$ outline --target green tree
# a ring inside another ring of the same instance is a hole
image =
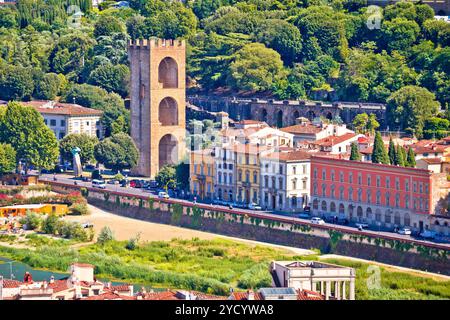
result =
[[[13,100],[29,100],[33,92],[34,86],[32,75],[28,69],[20,66],[7,65],[6,67],[2,68],[0,63],[0,99],[8,101]]]
[[[106,226],[102,228],[99,234],[96,242],[102,245],[110,241],[116,240],[113,232],[108,226]]]
[[[367,114],[368,113],[360,113],[362,114],[357,114],[353,120],[352,124],[355,129],[356,132],[359,133],[366,133],[367,131],[367,126],[369,118]]]
[[[245,46],[235,54],[235,59],[230,66],[230,85],[238,89],[261,91],[265,91],[270,89],[276,81],[282,79],[286,74],[281,59],[280,54],[273,50],[266,48],[263,44],[253,43]]]
[[[404,18],[396,18],[390,21],[384,21],[381,29],[383,34],[381,38],[383,43],[382,46],[386,48],[390,51],[395,50],[404,50],[408,48],[414,44],[420,32],[420,27],[415,21],[411,21]]]
[[[439,110],[439,103],[435,99],[435,95],[424,88],[416,86],[407,86],[398,90],[392,94],[387,101],[387,117],[389,124],[396,128],[403,130],[413,130],[417,137],[422,137],[425,120],[435,116]]]
[[[257,33],[256,40],[261,43],[265,44],[269,48],[276,50],[280,54],[282,59],[286,65],[292,65],[292,62],[299,61],[302,48],[302,41],[300,32],[297,27],[286,21],[277,19],[268,20],[262,25],[261,30]]]
[[[183,190],[188,190],[189,188],[190,169],[188,163],[181,162],[175,167],[176,171],[175,174],[177,185],[177,186]]]
[[[155,177],[155,179],[161,187],[166,188],[175,188],[176,186],[176,170],[175,166],[171,165],[164,165],[159,171]]]
[[[103,64],[98,67],[92,71],[88,79],[88,83],[94,85],[98,86],[103,88],[109,92],[115,92],[125,98],[128,94],[128,85],[130,76],[130,72],[128,67],[124,65]]]
[[[361,155],[358,149],[358,147],[356,143],[354,141],[351,145],[351,151],[350,160],[356,161],[360,161],[361,159]]]
[[[413,169],[416,165],[415,154],[412,148],[410,146],[408,149],[406,164],[407,167],[412,167]]]
[[[32,107],[26,107],[16,102],[10,102],[7,106],[4,114],[0,123],[0,142],[9,143],[16,151],[16,161],[22,160],[27,165],[32,164],[39,168],[44,168],[49,169],[53,167],[57,161],[59,156],[58,142],[53,132],[45,124],[42,116]]]
[[[375,137],[372,156],[372,163],[388,164],[390,163],[388,154],[387,153],[381,135],[379,131],[377,131],[375,135]]]
[[[0,143],[0,175],[11,172],[15,169],[16,165],[16,152],[12,146],[10,144]]]
[[[98,162],[103,163],[108,168],[115,170],[121,170],[133,167],[137,164],[139,157],[139,152],[131,137],[124,133],[119,133],[105,139],[95,146],[94,153],[95,157]]]
[[[405,167],[406,163],[406,152],[404,148],[402,146],[398,145],[397,145],[396,149],[396,153],[397,165],[400,166]]]
[[[34,96],[39,99],[50,100],[54,100],[60,92],[61,86],[61,77],[54,73],[47,73],[36,83],[35,92]]]
[[[394,143],[391,135],[389,142],[388,154],[390,163],[392,165],[398,165],[398,161],[397,157]]]
[[[72,153],[72,149],[76,147],[80,148],[80,159],[82,164],[95,160],[94,153],[94,149],[98,141],[97,137],[92,137],[84,133],[78,134],[73,133],[66,136],[60,141],[60,153],[62,158],[66,161],[72,161],[73,158]]]
[[[47,217],[42,223],[42,231],[46,234],[56,234],[57,232],[57,227],[59,219],[55,214],[51,214],[47,216]]]
[[[121,20],[111,15],[100,15],[100,16],[97,22],[95,23],[94,28],[94,37],[97,38],[101,36],[109,36],[115,33],[121,33],[125,31],[125,26]]]

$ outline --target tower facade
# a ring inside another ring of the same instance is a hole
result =
[[[185,150],[185,106],[186,102],[185,95],[185,40],[176,40],[151,39],[130,41],[128,47],[128,54],[131,74],[130,83],[131,135],[140,152],[140,158],[137,166],[133,169],[133,173],[144,176],[153,178],[164,165],[177,163],[182,157]]]

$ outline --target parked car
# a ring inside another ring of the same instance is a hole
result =
[[[81,180],[84,182],[91,182],[91,179],[89,177],[83,176],[82,175]]]
[[[349,224],[349,220],[345,218],[338,218],[337,224],[338,222],[338,224],[347,225]]]
[[[419,235],[419,237],[423,238],[424,239],[434,239],[436,234],[434,231],[426,230],[422,231]]]
[[[404,227],[397,230],[399,231],[396,231],[400,234],[405,235],[411,235],[412,233],[411,229],[409,228]]]
[[[126,179],[122,179],[121,181],[120,179],[120,186],[123,187],[128,187],[130,185],[130,181]]]
[[[106,189],[106,184],[104,180],[99,180],[95,179],[93,180],[92,181],[92,187],[94,187],[102,189]]]
[[[311,219],[311,217],[309,213],[305,212],[298,214],[298,218],[309,219]]]
[[[325,220],[327,221],[325,222],[332,223],[337,223],[338,219],[338,216],[334,216],[336,215],[332,216],[327,216]]]
[[[252,203],[248,205],[248,209],[253,210],[262,210],[262,207],[254,203]]]
[[[158,194],[158,198],[170,199],[169,198],[171,197],[167,194],[168,193],[164,191],[160,191]]]
[[[313,217],[311,220],[312,225],[313,224],[324,225],[325,223],[325,221],[321,218],[317,217]]]
[[[112,180],[108,180],[107,183],[108,184],[116,185],[120,183],[119,181],[115,179],[110,179]]]

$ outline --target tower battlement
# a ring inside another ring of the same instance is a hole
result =
[[[151,39],[139,39],[129,40],[128,43],[128,47],[130,48],[134,48],[138,49],[142,48],[146,49],[155,48],[162,48],[175,49],[179,48],[184,50],[186,45],[184,40],[162,39],[153,38]]]

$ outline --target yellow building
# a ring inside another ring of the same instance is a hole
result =
[[[214,192],[214,187],[215,173],[214,166],[214,154],[212,149],[206,149],[202,150],[192,151],[190,155],[190,189],[192,194],[200,199],[205,200],[213,200]]]
[[[235,198],[237,203],[241,203],[246,205],[253,204],[260,204],[260,155],[270,148],[256,144],[236,144],[234,148],[236,163],[236,186],[235,191],[236,195]]]
[[[18,216],[25,216],[27,212],[32,212],[40,214],[49,214],[64,215],[68,213],[68,206],[65,204],[26,204],[24,205],[16,205],[10,206],[0,207],[0,217],[8,217],[9,215]]]

